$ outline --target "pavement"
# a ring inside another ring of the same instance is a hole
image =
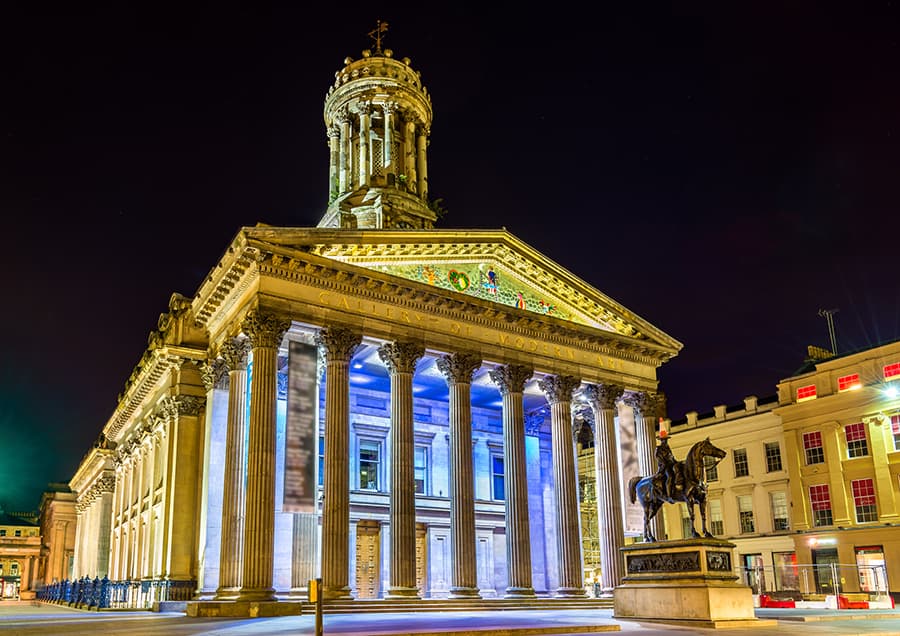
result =
[[[620,620],[612,618],[612,610],[526,610],[324,615],[324,632],[325,636],[524,636],[549,633],[563,635],[620,632],[629,636],[651,636],[709,634],[719,631],[746,633],[755,636],[782,636],[788,632],[793,636],[900,636],[900,610],[856,610],[756,609],[756,616],[765,623],[721,630],[646,621]],[[0,633],[21,636],[98,636],[106,634],[152,636],[253,636],[258,635],[315,636],[314,616],[298,616],[250,619],[216,618],[190,618],[181,612],[158,613],[132,610],[88,611],[63,606],[23,601],[1,601],[0,606]]]

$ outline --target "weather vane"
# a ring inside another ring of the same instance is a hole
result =
[[[368,33],[369,37],[374,40],[375,44],[376,54],[381,56],[382,52],[381,46],[382,42],[382,34],[386,33],[388,29],[388,23],[377,19],[376,24],[376,29]]]

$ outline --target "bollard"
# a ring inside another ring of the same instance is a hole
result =
[[[308,590],[308,600],[315,604],[315,636],[323,636],[323,616],[322,607],[321,578],[309,579]]]

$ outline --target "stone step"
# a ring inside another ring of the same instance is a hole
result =
[[[613,599],[572,599],[539,598],[535,599],[377,599],[328,601],[323,604],[322,614],[386,613],[395,612],[499,611],[514,610],[536,610],[613,609]],[[303,600],[301,612],[305,615],[315,613],[315,604]]]

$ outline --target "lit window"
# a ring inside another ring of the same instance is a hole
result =
[[[735,473],[735,477],[744,477],[749,475],[749,469],[746,449],[734,449],[732,453],[733,455]]]
[[[318,485],[323,486],[324,484],[325,449],[325,443],[324,436],[319,436],[318,441],[318,458],[319,462],[318,467]]]
[[[0,529],[0,537],[5,537],[7,534],[7,530],[5,529]]]
[[[868,452],[865,428],[864,423],[855,423],[845,427],[846,443],[847,441],[848,458],[854,458],[867,456]]]
[[[14,561],[10,564],[10,574],[14,576],[18,574],[19,566],[18,562]]]
[[[690,518],[690,514],[685,504],[681,504],[682,522],[682,536],[685,538],[691,538],[693,535],[694,528]]]
[[[717,464],[714,458],[708,456],[704,456],[704,463],[706,482],[713,482],[718,481]]]
[[[833,524],[832,513],[830,499],[829,488],[826,483],[821,485],[811,486],[809,490],[811,506],[813,514],[813,520],[814,526],[828,526]]]
[[[785,530],[789,530],[788,508],[786,492],[773,492],[770,496],[773,519],[773,529],[776,531]]]
[[[714,535],[724,535],[724,526],[723,522],[721,500],[717,499],[711,499],[709,502],[709,530]]]
[[[893,437],[895,450],[900,450],[900,414],[896,414],[891,416],[891,426]]]
[[[494,500],[505,500],[504,483],[504,466],[503,457],[496,455],[492,455],[492,475],[493,497]]]
[[[840,377],[838,379],[838,391],[841,392],[861,388],[861,384],[859,378],[859,373]]]
[[[851,485],[856,513],[856,518],[858,523],[872,522],[877,521],[877,512],[874,485],[872,478],[852,480]]]
[[[807,465],[824,463],[824,454],[821,433],[817,431],[803,434],[803,443],[805,451]]]
[[[797,402],[813,399],[817,396],[815,385],[808,385],[797,389]]]
[[[414,469],[415,491],[418,494],[427,494],[427,449],[423,446],[416,446],[414,450]]]
[[[884,379],[887,379],[900,377],[900,362],[896,362],[884,366],[883,371]]]
[[[752,497],[749,495],[743,495],[738,497],[738,505],[740,520],[740,529],[741,533],[751,533],[755,532],[755,528],[752,504]]]
[[[772,472],[781,471],[783,468],[780,450],[780,446],[778,442],[765,443],[765,452],[767,472]]]
[[[378,480],[380,461],[380,443],[372,441],[360,441],[359,464],[359,477],[360,489],[369,490],[379,490],[379,478]]]

